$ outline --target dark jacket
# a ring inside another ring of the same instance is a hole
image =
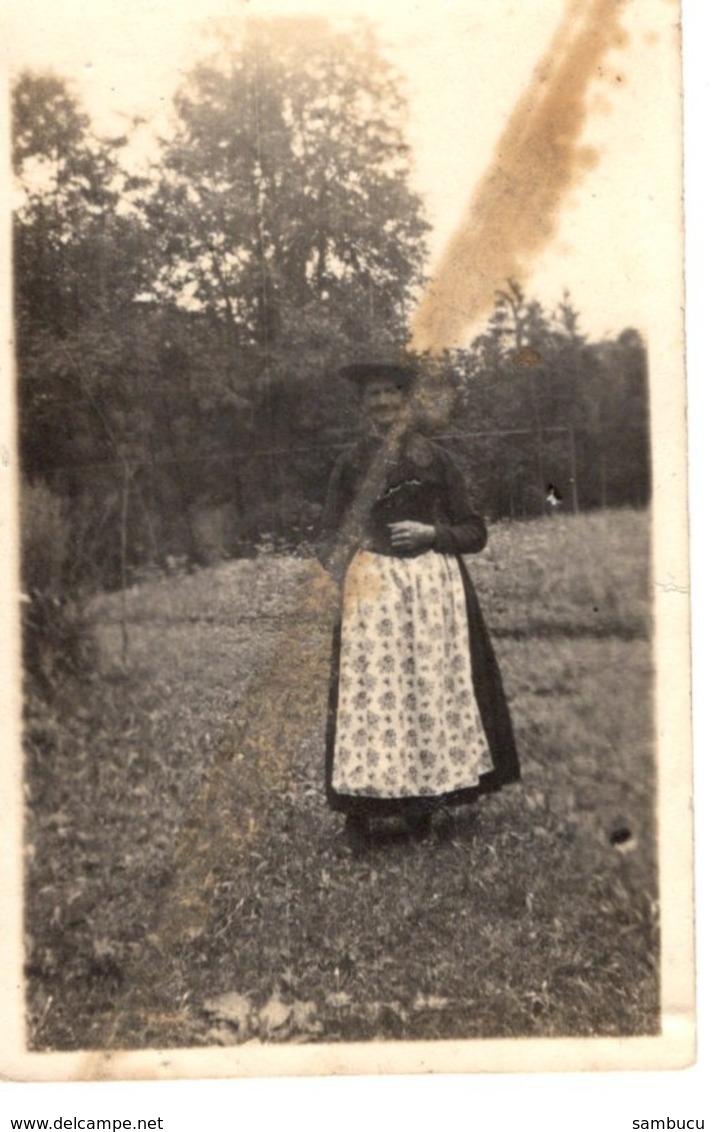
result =
[[[474,510],[463,474],[443,447],[419,434],[413,434],[404,439],[396,459],[387,463],[376,499],[371,500],[357,528],[350,533],[352,553],[359,547],[383,554],[402,555],[418,554],[424,551],[395,551],[391,546],[388,524],[404,520],[423,522],[435,526],[436,536],[432,549],[449,554],[477,553],[486,546],[487,534],[483,518]],[[342,456],[336,465],[330,478],[317,549],[318,559],[328,567],[337,546],[343,522],[355,500],[364,476],[379,450],[379,442],[370,437]]]

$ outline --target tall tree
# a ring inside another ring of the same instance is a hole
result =
[[[66,81],[53,75],[22,73],[13,89],[13,161],[20,197],[14,218],[14,271],[22,451],[26,471],[47,476],[53,467],[73,463],[89,427],[101,433],[101,414],[92,419],[93,397],[100,398],[110,378],[111,357],[122,318],[140,286],[141,263],[136,222],[118,214],[122,182],[116,154],[124,139],[102,143],[91,134],[89,121]]]
[[[381,334],[405,334],[410,291],[421,279],[425,226],[418,197],[409,188],[409,154],[403,139],[405,105],[396,74],[380,55],[372,33],[364,26],[340,33],[318,18],[251,21],[236,39],[227,37],[217,51],[194,70],[176,97],[176,132],[162,155],[165,174],[149,213],[164,242],[165,264],[160,281],[163,290],[210,313],[220,324],[232,354],[232,369],[274,378],[289,371],[291,380],[310,374],[332,349]]]
[[[19,195],[14,217],[14,275],[21,460],[26,476],[47,480],[57,492],[73,498],[73,564],[83,559],[83,570],[96,558],[102,537],[116,559],[118,520],[134,469],[150,450],[151,414],[146,385],[152,369],[151,356],[139,349],[136,297],[146,285],[150,269],[149,240],[139,214],[129,206],[127,191],[134,186],[121,169],[120,154],[126,138],[98,139],[68,81],[52,74],[23,72],[13,88],[13,162]]]
[[[565,506],[573,508],[647,502],[649,492],[646,352],[637,331],[626,330],[616,342],[589,343],[580,329],[580,319],[567,290],[554,312],[549,312],[512,280],[495,297],[494,309],[483,333],[475,340],[470,351],[462,351],[454,358],[463,398],[458,424],[464,435],[463,444],[484,501],[493,515],[540,513],[545,508],[547,484],[555,484]],[[468,440],[471,429],[480,435]]]

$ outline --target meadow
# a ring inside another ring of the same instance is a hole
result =
[[[624,510],[493,525],[488,549],[468,562],[491,630],[512,709],[523,769],[522,783],[437,820],[427,841],[386,837],[355,858],[323,796],[323,730],[334,592],[309,559],[263,555],[188,574],[147,580],[125,595],[103,594],[91,607],[101,660],[91,680],[67,684],[50,708],[28,698],[26,706],[28,1011],[33,1049],[210,1045],[252,1042],[651,1034],[659,1030],[657,878],[648,515]]]

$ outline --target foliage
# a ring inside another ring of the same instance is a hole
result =
[[[423,281],[425,223],[421,202],[409,186],[410,156],[404,141],[405,104],[400,82],[367,28],[335,29],[323,20],[248,21],[238,38],[226,33],[213,53],[196,64],[176,93],[174,122],[155,163],[141,178],[126,168],[127,137],[98,139],[71,86],[58,76],[23,73],[14,87],[14,167],[22,196],[14,220],[20,449],[24,473],[63,498],[71,527],[65,577],[69,585],[116,587],[137,571],[161,569],[178,557],[201,565],[266,547],[305,548],[313,539],[331,465],[359,428],[353,391],[335,377],[337,365],[355,352],[405,338],[414,291]],[[637,331],[625,329],[616,341],[588,343],[569,295],[550,313],[512,280],[497,294],[492,319],[470,348],[436,361],[425,428],[453,435],[482,507],[491,518],[543,515],[550,486],[561,510],[646,504],[650,491],[646,351]],[[452,416],[441,410],[458,391]]]
[[[523,761],[523,784],[439,821],[431,840],[417,845],[393,834],[355,861],[323,799],[323,726],[329,647],[326,619],[296,610],[296,592],[312,567],[289,557],[232,562],[188,576],[150,581],[130,592],[130,667],[121,667],[120,597],[107,594],[94,602],[93,615],[102,643],[101,671],[90,699],[83,693],[41,713],[32,707],[28,722],[28,987],[34,1049],[234,1044],[249,1040],[288,1041],[651,1034],[658,1028],[658,955],[651,661],[646,615],[648,522],[644,513],[614,512],[494,525],[489,550],[468,562],[495,635]],[[297,711],[302,740],[284,751],[285,774],[274,780],[243,758],[234,737],[288,632],[298,636],[308,670],[322,674]],[[155,935],[167,911],[183,915],[181,876],[194,822],[200,821],[216,852],[197,932],[176,942]],[[219,784],[232,820],[219,822],[212,806],[201,808]],[[592,605],[608,602],[602,624]]]
[[[21,569],[23,586],[26,592],[34,589],[57,595],[63,591],[64,575],[69,550],[70,527],[63,500],[55,495],[42,483],[31,484],[24,482],[21,489]]]
[[[69,84],[57,76],[23,73],[14,88],[14,167],[23,198],[15,216],[15,268],[22,467],[70,499],[76,517],[74,575],[115,585],[121,572],[120,536],[129,562],[159,564],[172,554],[204,559],[204,511],[220,506],[237,516],[225,540],[224,553],[254,536],[258,511],[282,492],[274,475],[254,493],[242,480],[260,449],[291,449],[299,435],[308,446],[318,446],[343,409],[344,396],[330,379],[332,367],[356,339],[404,333],[411,291],[420,278],[425,228],[419,200],[408,188],[409,156],[402,137],[404,106],[398,83],[367,30],[337,34],[324,21],[251,23],[245,36],[198,65],[177,94],[175,131],[164,143],[160,164],[143,178],[127,173],[120,158],[128,138],[97,139]],[[296,491],[297,542],[305,536],[299,515],[313,517],[325,472],[303,460]],[[290,515],[277,535],[286,538],[296,519]]]
[[[35,696],[48,701],[58,697],[67,678],[85,678],[91,675],[97,658],[97,651],[93,625],[87,617],[83,604],[75,599],[64,598],[34,589],[24,600],[22,610],[23,666],[27,683],[26,692],[30,702]]]
[[[240,369],[274,370],[283,349],[289,348],[291,372],[309,373],[310,364],[302,353],[330,347],[334,337],[360,342],[377,331],[405,335],[409,291],[420,278],[425,227],[419,201],[408,187],[409,157],[403,138],[404,103],[396,75],[381,57],[372,32],[362,25],[347,32],[334,31],[326,20],[294,19],[249,22],[241,36],[229,40],[192,72],[176,97],[177,129],[165,148],[162,181],[148,211],[164,241],[164,267],[158,282],[216,317],[226,328]]]
[[[554,485],[566,511],[592,507],[646,505],[650,494],[649,433],[646,350],[638,332],[625,329],[615,342],[589,343],[579,328],[579,317],[566,291],[556,311],[548,313],[537,300],[529,299],[514,280],[497,295],[491,320],[469,350],[457,351],[447,359],[460,388],[458,423],[451,431],[464,437],[461,448],[483,508],[494,517],[542,514],[547,510],[548,487]]]

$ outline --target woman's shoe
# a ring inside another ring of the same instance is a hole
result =
[[[410,836],[415,840],[424,840],[429,834],[431,826],[431,814],[427,812],[411,814],[406,817],[407,830]]]
[[[367,818],[359,814],[348,814],[345,823],[345,831],[347,842],[353,853],[357,854],[364,851],[367,846],[369,837],[369,824]]]

